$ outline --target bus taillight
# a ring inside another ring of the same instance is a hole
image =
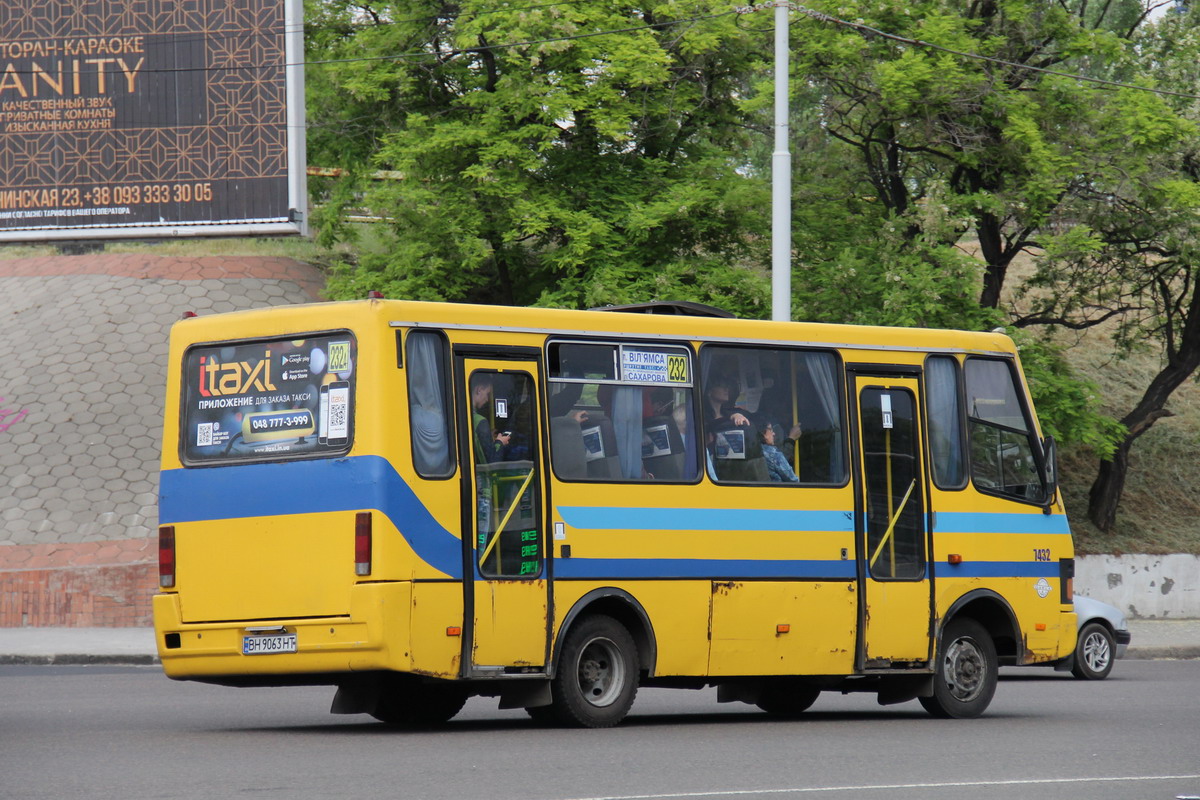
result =
[[[175,535],[174,526],[159,526],[159,579],[161,588],[173,588],[175,584]]]
[[[368,512],[360,512],[356,515],[355,534],[355,573],[359,576],[365,576],[371,574],[372,540],[372,514]]]

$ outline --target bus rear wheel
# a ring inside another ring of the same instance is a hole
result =
[[[451,686],[426,686],[406,682],[385,686],[381,691],[380,697],[375,709],[371,714],[375,719],[388,724],[421,727],[430,727],[443,724],[455,716],[465,705],[467,694],[459,688]]]
[[[974,718],[982,715],[990,703],[996,688],[998,676],[998,661],[993,640],[979,622],[968,618],[959,618],[950,621],[943,630],[938,649],[933,696],[918,698],[923,707],[933,716],[941,718]]]
[[[557,670],[551,685],[553,699],[552,710],[558,721],[569,726],[593,728],[613,727],[623,720],[632,706],[637,692],[639,670],[635,643],[627,629],[613,618],[601,614],[585,618],[570,630],[566,636]]]

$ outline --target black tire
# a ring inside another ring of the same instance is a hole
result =
[[[553,706],[539,706],[537,707],[526,707],[525,710],[528,715],[535,723],[542,724],[552,724],[558,721]]]
[[[602,614],[581,619],[566,635],[551,688],[553,697],[552,712],[559,722],[572,727],[602,728],[614,726],[623,720],[633,704],[638,686],[639,668],[635,643],[626,628],[614,619]],[[542,716],[540,710],[528,709],[529,714],[536,719]]]
[[[382,690],[378,704],[371,715],[378,720],[387,724],[420,727],[430,727],[444,724],[456,715],[464,706],[467,698],[466,692],[455,686],[431,686],[405,682],[386,686]]]
[[[756,704],[762,710],[774,716],[787,717],[797,717],[812,706],[820,694],[820,690],[806,683],[784,679],[770,682],[765,686]]]
[[[1101,680],[1107,677],[1113,668],[1115,659],[1115,641],[1113,636],[1105,626],[1097,622],[1088,622],[1080,631],[1078,636],[1072,672],[1075,677],[1082,680]]]
[[[918,698],[923,707],[933,716],[941,718],[975,718],[981,716],[990,703],[996,688],[998,676],[998,661],[993,641],[981,624],[970,618],[958,618],[950,621],[943,630],[938,646],[933,696]]]

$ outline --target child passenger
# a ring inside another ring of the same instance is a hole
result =
[[[775,482],[799,482],[798,477],[783,455],[775,445],[775,428],[771,423],[766,423],[761,427],[759,436],[770,479]]]

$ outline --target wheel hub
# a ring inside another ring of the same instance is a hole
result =
[[[945,657],[945,675],[947,683],[954,697],[961,701],[969,701],[979,694],[985,682],[986,672],[983,655],[974,641],[970,639],[961,639],[954,642],[947,650]]]
[[[1087,665],[1095,672],[1102,672],[1108,665],[1111,655],[1107,640],[1101,635],[1094,633],[1085,638],[1083,649],[1083,657]]]
[[[622,661],[614,643],[607,639],[594,639],[584,648],[580,655],[577,672],[580,691],[589,704],[596,706],[607,706],[614,702],[624,686],[625,677]]]

